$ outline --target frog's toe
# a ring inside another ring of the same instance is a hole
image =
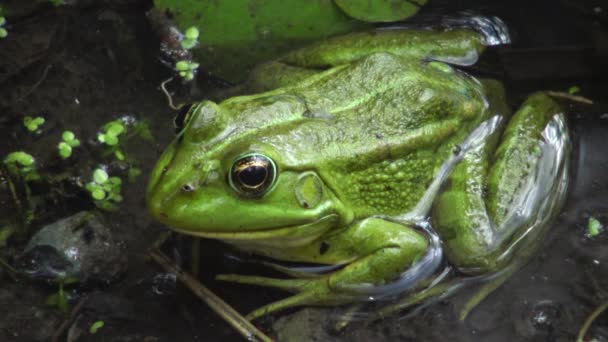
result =
[[[247,314],[246,318],[249,320],[253,320],[271,313],[293,307],[310,305],[316,303],[317,299],[315,293],[307,291],[298,294],[263,306]]]
[[[216,276],[217,280],[233,282],[238,283],[277,288],[292,292],[298,292],[305,288],[311,281],[310,279],[281,279],[256,276],[248,276],[232,274],[221,274]]]

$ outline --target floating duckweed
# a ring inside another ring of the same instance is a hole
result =
[[[594,237],[600,234],[601,231],[603,227],[599,220],[593,217],[590,217],[588,223],[588,233],[590,237]]]
[[[10,153],[5,157],[4,162],[6,164],[19,164],[20,166],[27,167],[32,166],[35,160],[33,156],[25,152],[21,151],[17,151],[15,152]]]
[[[93,323],[90,328],[89,331],[91,334],[96,334],[98,330],[102,328],[105,324],[104,321],[97,321]]]
[[[193,26],[188,28],[185,32],[185,33],[184,37],[180,43],[181,47],[187,50],[192,49],[197,44],[197,40],[199,36],[199,29]]]
[[[103,132],[99,133],[97,137],[99,141],[109,146],[113,146],[117,145],[119,141],[118,136],[125,132],[126,130],[124,123],[119,120],[114,120],[104,125]]]
[[[581,87],[576,86],[572,86],[568,88],[568,93],[572,95],[579,93],[581,89],[579,88]]]
[[[62,141],[58,144],[58,148],[59,154],[62,159],[66,159],[70,157],[72,153],[72,147],[68,144],[67,143]]]
[[[96,169],[93,174],[93,179],[97,184],[101,184],[105,183],[108,179],[109,177],[106,171],[102,169]]]
[[[199,63],[183,60],[182,61],[178,61],[175,66],[175,69],[181,77],[188,81],[192,80],[194,77],[194,73],[199,66]]]
[[[0,38],[4,38],[8,35],[8,31],[3,27],[6,23],[6,20],[4,16],[0,16]]]
[[[74,147],[80,146],[80,140],[76,138],[74,133],[70,131],[64,131],[62,135],[63,141],[58,144],[58,148],[59,154],[62,159],[66,159],[70,157],[72,153]]]
[[[93,173],[93,181],[86,184],[85,189],[89,191],[97,206],[102,209],[107,210],[116,210],[117,208],[114,203],[121,202],[123,198],[120,193],[121,192],[122,180],[118,177],[110,177],[105,170],[98,168]]]
[[[37,117],[33,118],[29,116],[25,116],[27,117],[24,117],[23,122],[24,125],[28,131],[33,132],[37,131],[39,127],[43,124],[44,124],[45,120],[43,117]]]

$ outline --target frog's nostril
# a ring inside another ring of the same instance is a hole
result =
[[[185,192],[193,192],[195,189],[196,188],[192,185],[193,184],[187,183],[182,186],[182,191]]]

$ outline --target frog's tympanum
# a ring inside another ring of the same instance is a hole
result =
[[[404,29],[357,33],[330,39],[296,51],[254,69],[248,84],[251,95],[233,97],[218,103],[205,101],[186,107],[178,120],[182,130],[161,157],[152,174],[147,193],[148,208],[155,218],[180,233],[222,240],[240,249],[281,261],[311,263],[319,266],[300,268],[275,267],[291,276],[288,280],[253,276],[221,275],[222,280],[279,288],[296,293],[292,296],[252,312],[251,319],[279,309],[303,305],[336,305],[389,296],[420,294],[430,287],[445,267],[471,277],[492,274],[494,281],[524,260],[546,235],[548,223],[558,213],[565,197],[570,144],[563,111],[551,97],[541,91],[530,96],[513,115],[506,104],[503,86],[495,80],[475,78],[453,66],[473,64],[491,39],[471,29],[455,28],[441,31]]]

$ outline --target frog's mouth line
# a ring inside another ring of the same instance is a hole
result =
[[[245,243],[251,241],[252,243],[266,241],[270,242],[274,240],[278,241],[285,246],[293,246],[311,242],[319,237],[336,225],[339,220],[338,214],[330,214],[314,221],[306,224],[257,230],[238,232],[215,232],[193,231],[184,230],[176,228],[171,228],[177,232],[198,237],[225,240],[229,242],[237,242],[241,241]]]

